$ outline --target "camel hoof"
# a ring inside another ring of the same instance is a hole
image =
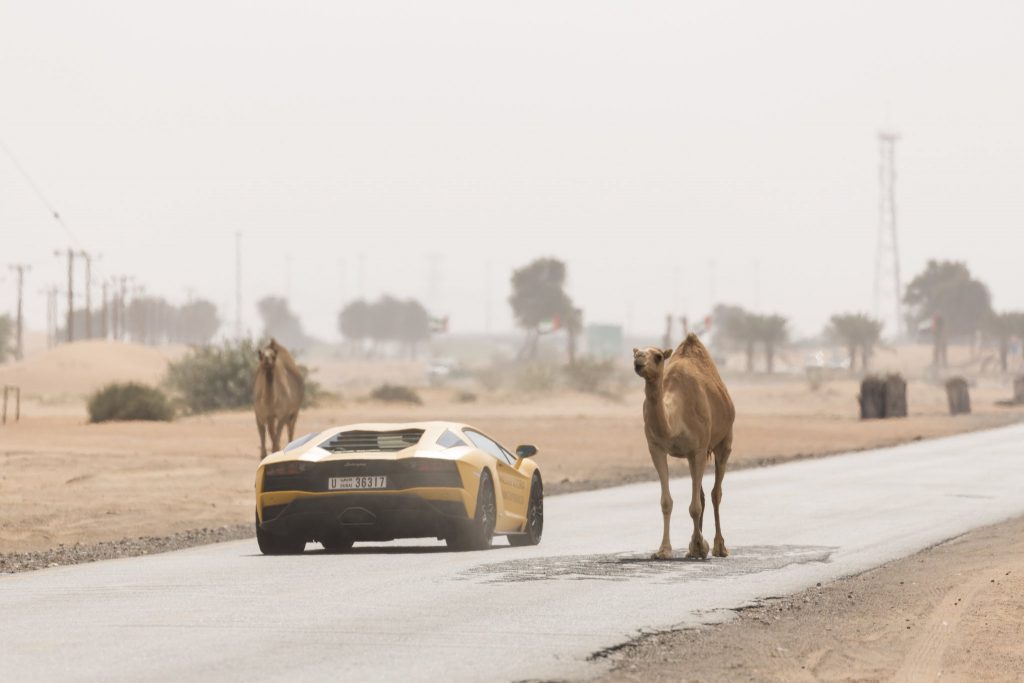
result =
[[[707,558],[709,550],[709,546],[706,540],[702,538],[699,543],[699,546],[694,540],[690,543],[686,557],[690,559],[700,559],[702,560]]]
[[[671,548],[661,548],[651,556],[651,559],[656,560],[667,560],[672,559],[673,554]]]
[[[719,539],[715,541],[712,553],[715,557],[726,557],[730,554],[724,543],[724,539]]]

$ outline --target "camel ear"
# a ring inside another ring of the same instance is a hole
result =
[[[257,355],[259,360],[263,360],[264,353],[262,347],[261,349],[257,349]]]
[[[663,353],[663,358],[667,360],[674,353],[674,349],[668,348],[670,349],[664,349],[662,353]]]
[[[637,347],[633,347],[633,349],[632,350],[634,355],[638,355],[637,354],[639,350]]]

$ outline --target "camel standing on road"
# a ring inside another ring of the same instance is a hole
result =
[[[304,396],[304,380],[296,362],[289,352],[272,338],[269,343],[258,351],[259,363],[256,372],[254,384],[254,405],[256,420],[261,442],[261,459],[267,457],[266,437],[268,431],[271,439],[272,451],[277,452],[281,446],[281,435],[283,428],[287,426],[289,443],[294,437],[294,432],[299,410]]]
[[[712,554],[720,558],[728,555],[721,529],[719,510],[722,494],[722,485],[732,444],[735,410],[728,392],[707,349],[693,333],[675,350],[652,347],[634,350],[634,369],[645,381],[644,423],[649,450],[661,484],[661,505],[664,523],[661,546],[653,558],[668,559],[672,556],[670,537],[670,520],[673,504],[669,489],[667,455],[687,459],[692,483],[692,492],[689,512],[693,522],[693,532],[686,557],[706,559],[709,547],[702,535],[704,500],[702,480],[706,464],[713,452],[715,460],[715,481],[712,493],[716,532]]]

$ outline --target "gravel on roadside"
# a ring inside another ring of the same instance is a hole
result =
[[[52,567],[78,564],[102,560],[160,553],[213,543],[250,538],[254,535],[253,524],[236,525],[195,529],[157,537],[149,536],[86,544],[60,545],[43,551],[0,554],[0,575],[9,574]]]

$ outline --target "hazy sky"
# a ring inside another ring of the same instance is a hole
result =
[[[507,300],[510,270],[542,254],[568,262],[571,292],[590,322],[624,322],[634,331],[660,331],[666,311],[702,315],[715,299],[790,316],[797,333],[817,332],[833,311],[871,310],[878,207],[878,127],[891,126],[904,135],[897,149],[899,224],[905,282],[932,257],[963,259],[991,287],[997,309],[1024,308],[1020,268],[1024,231],[1024,4],[1017,2],[516,2],[61,2],[0,0],[0,137],[63,216],[80,247],[102,254],[95,275],[131,274],[151,292],[181,301],[189,289],[218,303],[227,321],[234,319],[234,232],[243,232],[245,326],[259,331],[253,302],[265,294],[287,294],[313,334],[336,338],[336,313],[344,299],[388,293],[421,298],[437,313],[450,313],[454,331],[475,331],[512,327]],[[0,152],[0,262],[29,261],[28,323],[45,326],[44,286],[61,282],[64,267],[51,253],[70,241],[8,158]],[[13,308],[12,278],[4,266],[1,306]]]

